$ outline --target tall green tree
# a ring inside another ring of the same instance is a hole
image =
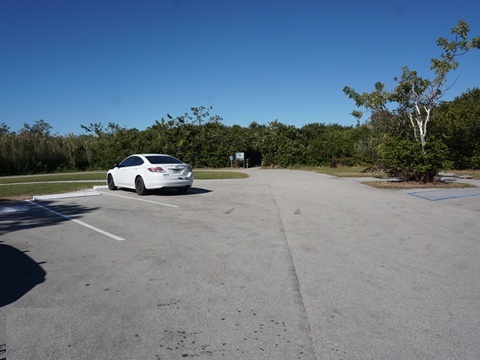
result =
[[[405,119],[411,124],[415,141],[420,142],[424,151],[427,140],[427,127],[432,117],[432,112],[448,89],[447,84],[448,76],[450,72],[457,69],[459,65],[458,57],[467,53],[473,49],[480,49],[480,37],[469,39],[469,25],[464,21],[459,21],[457,25],[450,30],[454,38],[450,40],[442,37],[437,40],[437,44],[441,49],[441,57],[431,59],[431,69],[433,73],[432,79],[420,76],[416,70],[410,70],[407,66],[403,67],[401,76],[393,78],[397,84],[393,90],[385,90],[385,84],[377,82],[373,91],[369,93],[359,93],[346,85],[343,90],[348,97],[354,100],[357,107],[375,112],[387,110],[387,104],[396,104],[395,111],[401,119]],[[351,113],[359,120],[362,116],[362,110],[357,110]]]
[[[464,21],[459,21],[457,25],[451,29],[452,39],[442,38],[437,39],[437,44],[441,49],[440,57],[431,59],[432,78],[422,77],[414,70],[410,70],[407,66],[403,67],[401,76],[393,78],[397,85],[391,90],[386,90],[383,83],[377,82],[372,92],[359,93],[346,85],[343,90],[348,97],[354,100],[357,107],[375,113],[385,112],[392,108],[396,119],[410,124],[413,131],[413,141],[420,144],[420,148],[416,146],[407,138],[402,138],[401,146],[396,146],[388,136],[384,140],[381,154],[387,170],[398,173],[399,162],[392,166],[392,151],[397,158],[405,159],[404,168],[411,168],[410,172],[402,172],[405,178],[419,180],[423,182],[434,180],[436,174],[442,167],[440,160],[445,152],[441,143],[435,143],[427,147],[427,131],[428,125],[432,118],[433,112],[440,104],[440,100],[449,89],[447,85],[448,75],[459,67],[458,57],[465,54],[474,49],[480,49],[480,37],[469,38],[469,25]],[[423,153],[418,156],[398,156],[399,152],[411,153],[418,149]],[[363,110],[356,110],[351,113],[359,120],[363,115]],[[416,165],[412,168],[412,158]],[[432,152],[437,152],[437,156],[433,156]],[[423,168],[424,174],[420,174]]]
[[[431,134],[442,140],[448,149],[448,157],[454,169],[464,169],[468,168],[475,169],[480,169],[480,88],[475,88],[466,91],[452,101],[442,103],[436,110],[436,117],[434,123],[432,121]]]
[[[2,122],[0,125],[0,136],[3,135],[9,134],[10,132],[10,128],[6,123]]]

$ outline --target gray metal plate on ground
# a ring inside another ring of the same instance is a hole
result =
[[[407,194],[422,198],[431,201],[437,201],[458,198],[477,196],[480,196],[480,187],[474,188],[459,188],[443,189],[423,191],[413,192]]]

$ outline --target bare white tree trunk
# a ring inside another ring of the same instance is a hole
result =
[[[415,113],[408,113],[409,119],[413,128],[415,140],[418,141],[420,140],[423,149],[425,148],[426,142],[427,129],[427,125],[430,119],[431,107],[429,106],[424,106],[423,108],[425,111],[425,115],[422,114],[420,107],[417,103],[415,106]]]

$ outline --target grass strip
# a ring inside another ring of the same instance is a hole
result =
[[[339,177],[380,177],[383,175],[378,172],[371,172],[368,167],[362,166],[347,167],[341,166],[335,168],[324,166],[326,167],[314,167],[300,166],[296,166],[291,168],[293,170],[297,170],[310,171],[329,175]]]
[[[63,181],[71,181],[94,180],[105,181],[106,177],[106,172],[78,172],[80,173],[58,174],[32,175],[24,176],[0,177],[0,184],[6,184],[34,182],[40,182]]]
[[[233,171],[221,171],[201,170],[194,170],[194,175],[196,180],[200,180],[223,179],[241,179],[246,178],[249,176],[246,174],[241,172]]]
[[[311,171],[321,173],[338,177],[370,177],[383,178],[387,176],[385,173],[369,171],[369,168],[364,166],[355,166],[351,167],[341,166],[334,168],[326,166],[324,167],[317,167],[297,166],[290,169],[297,170]],[[480,170],[449,170],[446,172],[451,172],[457,175],[466,175],[471,177],[476,180],[480,180]]]
[[[106,172],[87,172],[85,173],[63,174],[35,175],[36,176],[20,176],[0,178],[0,201],[9,201],[30,199],[34,196],[56,194],[88,189],[92,189],[94,185],[106,185],[105,178]],[[233,171],[218,171],[200,170],[194,171],[195,179],[203,180],[214,179],[239,179],[249,177],[244,173]],[[63,183],[59,183],[59,181],[79,181],[81,182]],[[98,180],[98,182],[90,182],[93,180]],[[83,183],[80,181],[91,181]]]
[[[64,193],[81,190],[90,189],[97,185],[105,185],[105,181],[100,181],[97,183],[88,182],[90,183],[48,183],[26,184],[16,184],[0,186],[0,201],[25,200],[30,199],[34,196],[56,194]]]
[[[71,181],[96,180],[105,181],[106,177],[106,172],[78,172],[80,173],[58,174],[32,175],[26,176],[0,177],[0,184],[12,184],[36,182]],[[200,180],[211,179],[239,179],[248,177],[247,174],[235,171],[194,170],[195,178]]]

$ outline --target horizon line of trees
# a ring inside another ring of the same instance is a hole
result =
[[[197,168],[220,168],[230,166],[229,156],[243,151],[251,166],[258,165],[271,167],[360,165],[382,169],[385,163],[393,160],[385,158],[382,151],[392,138],[408,138],[411,134],[410,125],[388,110],[373,112],[369,120],[355,126],[345,126],[337,124],[310,123],[299,128],[274,120],[263,126],[253,121],[247,128],[238,125],[228,126],[224,125],[220,116],[210,114],[212,107],[191,107],[190,112],[174,117],[169,114],[143,131],[133,128],[122,127],[112,122],[106,126],[96,123],[81,126],[85,134],[51,135],[52,126],[42,119],[32,125],[26,124],[19,132],[12,132],[6,123],[0,124],[0,176],[87,170],[107,170],[127,156],[133,153],[168,153]],[[451,101],[441,103],[435,110],[435,121],[430,124],[429,135],[433,143],[440,144],[444,156],[443,167],[453,169],[480,169],[480,88],[475,88],[467,91]]]

